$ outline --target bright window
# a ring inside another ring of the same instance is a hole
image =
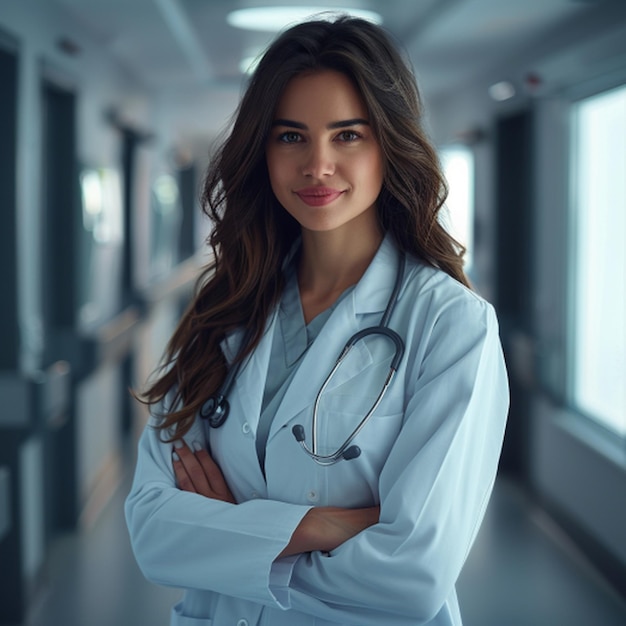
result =
[[[449,194],[442,215],[442,222],[444,226],[453,237],[467,249],[465,257],[465,271],[470,273],[472,264],[474,206],[474,162],[472,150],[465,146],[451,146],[443,148],[440,152],[440,156],[444,172],[449,188]]]
[[[580,101],[574,106],[573,127],[574,143],[572,177],[572,198],[573,220],[571,265],[573,274],[571,308],[572,330],[572,367],[570,396],[576,408],[617,434],[626,437],[626,240],[626,85]]]

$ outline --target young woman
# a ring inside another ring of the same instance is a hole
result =
[[[436,155],[420,127],[421,109],[413,76],[381,28],[356,19],[302,23],[283,33],[265,54],[243,98],[230,133],[210,167],[203,196],[205,209],[216,225],[210,239],[216,255],[168,346],[164,366],[143,397],[153,408],[153,419],[141,437],[135,480],[125,508],[133,546],[143,572],[152,582],[186,589],[171,615],[173,625],[461,625],[454,585],[479,526],[496,474],[508,403],[507,385],[493,308],[469,289],[462,267],[462,248],[440,227],[437,217],[446,192]]]

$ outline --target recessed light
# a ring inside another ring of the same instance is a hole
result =
[[[382,17],[377,13],[372,11],[359,9],[316,6],[269,6],[243,9],[233,11],[227,15],[227,21],[230,25],[241,29],[271,32],[276,32],[291,24],[298,23],[314,16],[323,19],[327,16],[330,18],[339,14],[346,14],[378,24],[382,23]]]

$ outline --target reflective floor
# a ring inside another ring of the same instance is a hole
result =
[[[545,514],[531,505],[511,481],[499,478],[486,518],[459,582],[459,593],[465,626],[624,626],[626,622],[626,603],[603,582]],[[179,595],[178,591],[154,586],[144,580],[132,557],[121,508],[127,487],[124,483],[91,528],[62,538],[55,543],[47,569],[45,587],[31,613],[28,626],[167,626],[170,606]]]
[[[556,524],[542,510],[538,508],[510,481],[499,478],[485,520],[461,576],[458,587],[460,603],[465,626],[626,626],[626,600],[609,587]]]

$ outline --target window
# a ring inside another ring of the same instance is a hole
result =
[[[80,174],[80,181],[82,212],[82,226],[79,237],[78,289],[79,321],[84,328],[94,327],[115,315],[121,306],[120,297],[120,288],[122,277],[122,247],[125,236],[124,232],[121,177],[116,169],[84,167]]]
[[[451,146],[443,148],[440,152],[440,156],[444,172],[449,188],[449,194],[442,215],[442,222],[447,231],[460,243],[466,247],[465,264],[464,268],[467,273],[471,272],[472,265],[473,232],[474,210],[474,164],[472,150],[465,146]]]
[[[572,219],[571,248],[571,325],[570,396],[575,408],[620,436],[626,437],[626,306],[625,301],[626,279],[626,90],[625,86],[578,101],[573,108],[572,128],[574,141],[571,194]]]

